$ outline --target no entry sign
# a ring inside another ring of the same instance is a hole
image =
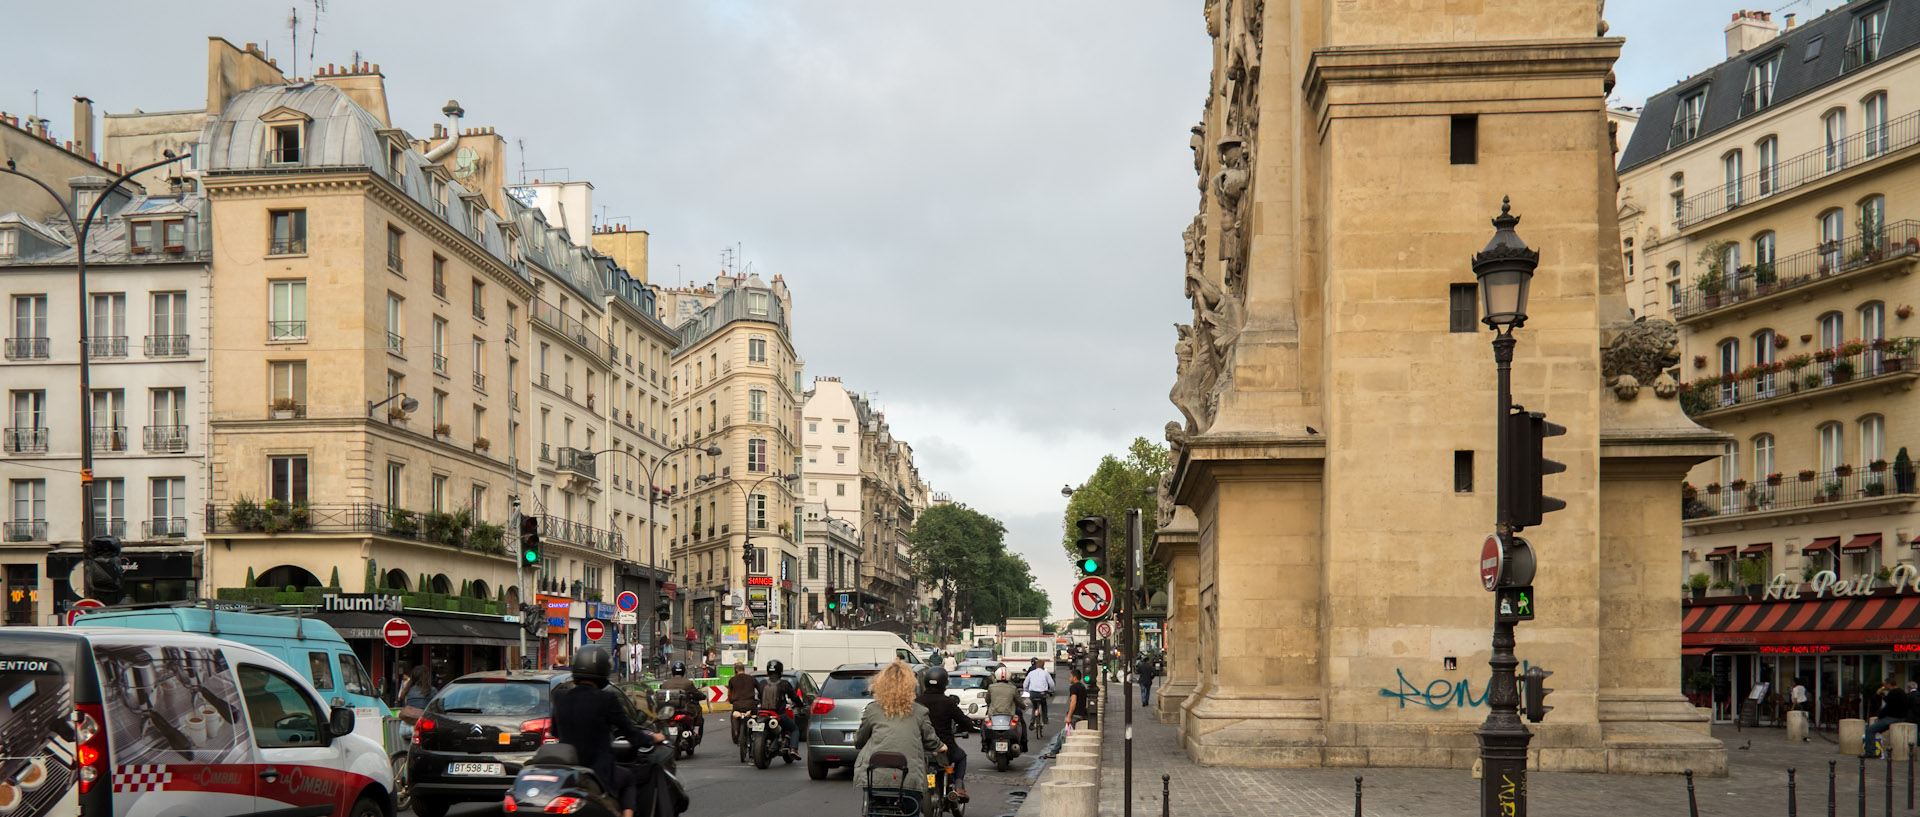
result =
[[[1479,571],[1484,588],[1489,591],[1494,591],[1501,581],[1505,560],[1505,547],[1502,539],[1497,533],[1488,536],[1483,543]]]
[[[414,636],[413,628],[408,622],[400,618],[391,618],[384,624],[382,630],[383,638],[390,647],[397,649],[404,648],[410,644]]]
[[[619,610],[623,612],[633,612],[637,610],[639,603],[639,598],[637,594],[631,591],[624,591],[617,596],[617,605]]]
[[[1090,576],[1081,580],[1074,589],[1072,596],[1072,603],[1077,615],[1090,620],[1104,617],[1111,611],[1113,594],[1112,588],[1106,580],[1097,576]]]
[[[601,620],[597,619],[593,619],[586,622],[584,626],[584,634],[587,639],[591,641],[599,641],[606,635],[606,624]]]
[[[77,618],[90,609],[96,609],[104,606],[100,601],[89,598],[83,598],[73,603],[66,615],[66,622],[67,626],[73,626]]]

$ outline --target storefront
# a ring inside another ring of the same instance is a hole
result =
[[[1845,582],[1830,571],[1819,571],[1805,584],[1779,575],[1756,598],[1745,596],[1689,600],[1683,614],[1683,676],[1687,692],[1697,705],[1711,707],[1714,721],[1731,721],[1740,716],[1765,724],[1783,719],[1795,680],[1807,686],[1813,722],[1830,725],[1841,719],[1858,717],[1882,679],[1891,678],[1902,685],[1920,676],[1920,573],[1902,564],[1884,581],[1870,574]]]
[[[425,663],[432,668],[435,686],[469,673],[508,668],[511,651],[519,647],[519,627],[499,617],[404,607],[402,596],[356,593],[343,593],[326,596],[323,605],[313,611],[314,618],[332,626],[348,643],[374,678],[386,680],[390,688],[396,688],[401,679],[402,666],[411,667]],[[383,636],[386,622],[398,618],[410,624],[414,636],[406,646],[394,649]]]
[[[574,602],[570,598],[538,594],[537,601],[546,610],[547,622],[546,635],[539,652],[537,666],[543,667],[561,665],[570,658],[570,650]]]
[[[118,599],[102,600],[108,603],[138,603],[184,601],[200,598],[200,552],[198,548],[147,546],[128,546],[123,550],[124,570],[121,595]],[[54,613],[62,614],[81,598],[82,589],[70,585],[79,575],[77,568],[85,557],[76,550],[48,553],[46,564],[54,595]]]

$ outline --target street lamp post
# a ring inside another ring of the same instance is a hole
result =
[[[93,454],[90,373],[90,333],[87,279],[87,242],[94,219],[108,196],[133,177],[141,173],[186,159],[192,155],[190,151],[177,155],[171,150],[162,150],[163,159],[123,173],[100,191],[81,220],[76,232],[76,262],[79,322],[80,455],[81,461],[82,540],[85,551],[91,556],[93,549],[94,523],[92,510]],[[49,185],[16,169],[16,161],[9,158],[1,172],[30,181],[50,195],[69,218],[79,217],[71,201],[61,196]]]
[[[710,444],[704,447],[694,445],[685,445],[666,452],[651,467],[639,456],[623,449],[613,448],[589,452],[586,456],[593,457],[607,453],[623,454],[633,459],[646,475],[646,484],[649,490],[648,526],[648,575],[650,602],[657,607],[660,587],[657,575],[657,565],[655,543],[657,520],[655,514],[659,493],[654,486],[654,478],[659,467],[671,456],[688,451],[699,451],[711,457],[719,457],[723,451],[716,445]],[[649,643],[643,645],[642,652],[647,663],[651,663],[653,654],[652,633],[649,633]]]
[[[798,473],[783,473],[775,472],[752,482],[750,488],[729,477],[723,480],[741,491],[746,512],[746,528],[743,532],[743,550],[746,561],[743,565],[743,573],[741,586],[744,595],[746,591],[746,565],[752,562],[752,527],[751,496],[763,484],[776,478],[790,485],[801,477]],[[696,476],[696,482],[717,483],[722,479],[711,474]]]
[[[1496,535],[1510,542],[1514,531],[1512,510],[1508,505],[1510,472],[1506,436],[1507,415],[1514,410],[1511,391],[1511,366],[1516,342],[1511,332],[1525,324],[1530,281],[1538,264],[1538,252],[1527,247],[1514,230],[1520,218],[1511,215],[1509,202],[1504,196],[1500,215],[1491,221],[1497,230],[1488,245],[1470,261],[1481,292],[1485,314],[1483,321],[1497,333],[1492,343],[1497,366],[1497,504]],[[1498,615],[1497,604],[1490,662],[1492,673],[1487,696],[1490,713],[1477,732],[1482,764],[1481,817],[1527,817],[1526,763],[1531,734],[1519,716],[1520,696],[1516,679],[1515,622]]]

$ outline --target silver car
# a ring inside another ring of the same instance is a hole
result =
[[[864,709],[872,700],[871,683],[886,664],[849,664],[832,671],[819,689],[811,707],[811,718],[807,730],[807,770],[810,778],[817,780],[825,778],[831,769],[838,767],[854,767],[858,752],[854,742]]]

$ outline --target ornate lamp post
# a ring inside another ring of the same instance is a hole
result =
[[[666,452],[650,468],[641,457],[623,449],[606,449],[588,452],[587,456],[594,457],[607,453],[623,454],[633,459],[646,474],[646,484],[649,489],[648,538],[648,575],[650,595],[649,601],[657,606],[659,593],[655,544],[655,531],[657,524],[655,513],[662,492],[653,486],[657,468],[673,455],[692,450],[702,452],[711,457],[719,457],[723,452],[718,446],[711,444],[703,448],[693,445],[685,445]],[[643,654],[648,655],[647,662],[651,663],[655,654],[652,642],[644,645]]]
[[[724,478],[725,482],[740,490],[743,497],[743,505],[747,506],[746,530],[744,530],[742,592],[746,592],[746,573],[751,571],[744,566],[752,564],[752,533],[751,498],[761,485],[771,480],[779,479],[786,483],[791,491],[791,485],[801,477],[798,473],[783,474],[775,472],[753,482],[748,486],[730,478]],[[696,476],[696,482],[715,483],[724,480],[711,474]]]
[[[1506,437],[1507,415],[1512,412],[1511,371],[1515,342],[1512,331],[1524,325],[1531,280],[1538,265],[1539,252],[1529,248],[1513,229],[1520,219],[1510,213],[1509,201],[1504,196],[1500,215],[1491,220],[1497,231],[1483,250],[1472,257],[1471,266],[1479,284],[1485,315],[1483,321],[1497,333],[1492,343],[1497,365],[1497,488],[1498,503],[1496,531],[1504,540],[1512,538],[1512,511],[1508,506],[1510,471]],[[1488,688],[1489,715],[1476,732],[1482,755],[1481,813],[1483,817],[1526,817],[1526,763],[1531,734],[1519,716],[1520,696],[1516,679],[1515,624],[1496,615],[1490,664],[1492,675]]]

